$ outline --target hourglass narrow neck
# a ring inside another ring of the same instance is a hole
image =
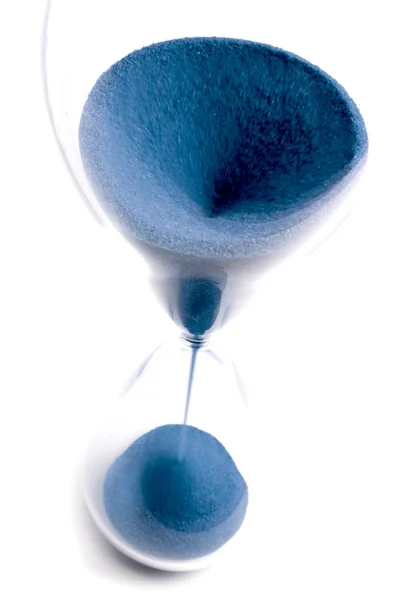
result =
[[[180,338],[184,345],[190,348],[198,350],[203,349],[208,347],[210,342],[210,335],[206,335],[200,336],[193,335],[185,331],[181,333]]]

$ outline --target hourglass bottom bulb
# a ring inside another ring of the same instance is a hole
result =
[[[248,498],[248,489],[245,481],[228,452],[216,438],[202,430],[186,425],[166,425],[152,430],[138,439],[116,459],[107,472],[104,483],[103,496],[105,510],[113,527],[135,549],[159,558],[181,560],[199,558],[216,551],[228,541],[240,528],[246,513]]]

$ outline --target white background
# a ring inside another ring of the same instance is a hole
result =
[[[40,43],[44,1],[2,0],[0,7],[0,136],[1,182],[0,193],[0,597],[9,599],[130,598],[268,598],[272,600],[371,599],[399,600],[400,594],[400,378],[399,374],[400,304],[399,266],[400,248],[398,25],[395,2],[311,1],[243,2],[243,10],[254,10],[254,19],[265,24],[265,40],[311,59],[340,80],[361,107],[370,135],[370,159],[361,183],[361,201],[337,233],[307,259],[276,271],[267,278],[252,306],[225,332],[233,351],[248,380],[261,437],[253,436],[261,467],[257,522],[245,549],[205,571],[184,575],[162,574],[135,565],[110,548],[93,527],[83,507],[77,484],[77,465],[98,407],[109,401],[139,359],[172,329],[144,285],[142,261],[130,250],[112,244],[84,207],[58,154],[44,106],[40,70]]]

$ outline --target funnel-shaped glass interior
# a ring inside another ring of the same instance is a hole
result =
[[[105,208],[129,237],[182,254],[233,258],[263,253],[271,237],[297,224],[319,206],[322,198],[354,167],[366,150],[367,140],[364,125],[357,108],[341,86],[318,68],[289,53],[263,44],[220,38],[191,38],[155,44],[126,56],[100,77],[90,94],[81,119],[80,144],[84,167]]]

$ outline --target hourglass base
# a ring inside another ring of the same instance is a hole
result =
[[[245,478],[246,462],[245,418],[247,410],[236,381],[235,372],[230,362],[219,358],[209,349],[194,349],[185,345],[169,344],[157,350],[141,371],[133,386],[115,406],[104,425],[99,429],[89,448],[84,475],[85,496],[90,511],[99,528],[113,545],[130,557],[149,566],[166,570],[191,570],[204,567],[240,529],[246,513],[248,500],[248,485]],[[189,403],[188,378],[195,364],[193,384]]]

